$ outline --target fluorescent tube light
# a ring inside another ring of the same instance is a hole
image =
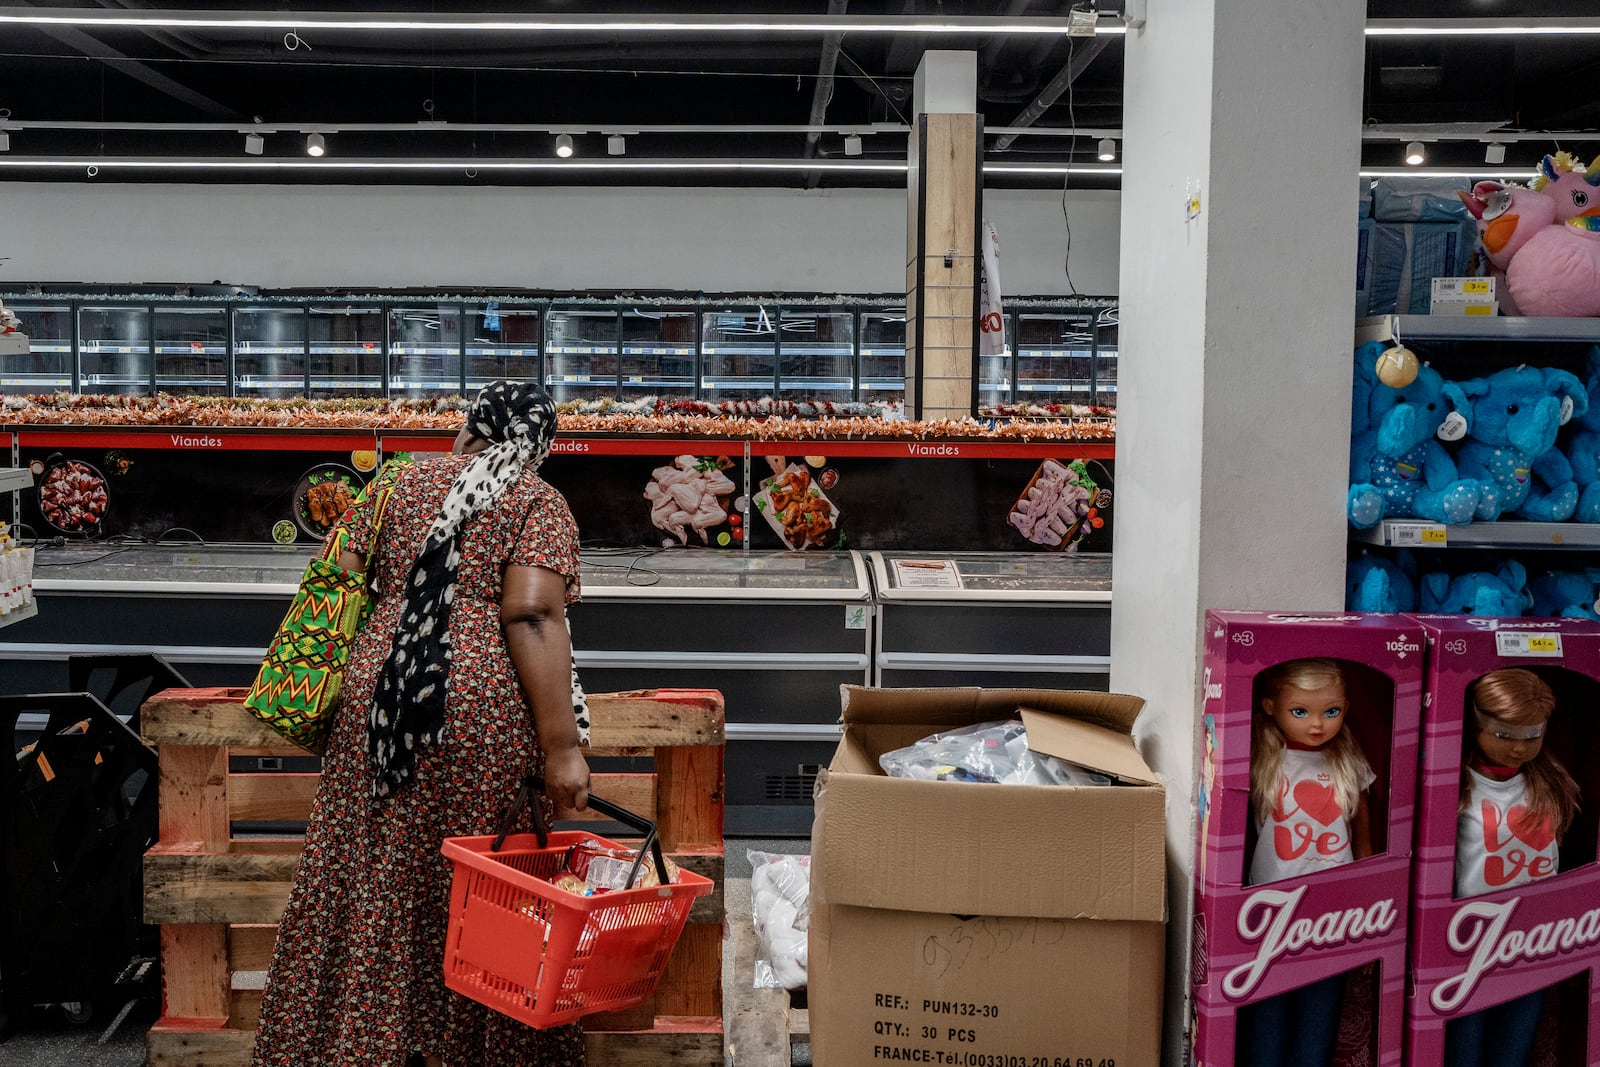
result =
[[[10,7],[0,10],[0,25],[73,26],[94,29],[112,28],[222,30],[341,30],[430,32],[655,33],[800,34],[852,33],[1068,36],[1070,19],[975,16],[854,16],[665,14],[657,17],[621,14],[548,15],[408,13],[404,15],[329,11],[280,12],[268,11],[211,11],[187,9],[112,10]],[[1108,16],[1098,20],[1096,34],[1123,35],[1127,29],[1119,18]]]

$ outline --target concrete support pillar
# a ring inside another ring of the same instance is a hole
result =
[[[1195,778],[1203,611],[1208,608],[1342,610],[1351,351],[1365,5],[1361,0],[1291,3],[1274,0],[1148,0],[1148,22],[1127,36],[1122,198],[1120,380],[1111,687],[1149,699],[1137,733],[1149,763],[1167,777],[1171,893],[1166,1064],[1178,1065],[1189,1016],[1187,990],[1195,837]]]
[[[962,418],[973,413],[976,395],[978,264],[982,211],[982,121],[976,113],[976,52],[930,51],[925,54],[915,74],[913,126],[908,147],[907,302],[907,410],[915,418]]]

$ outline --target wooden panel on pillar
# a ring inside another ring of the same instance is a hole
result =
[[[981,118],[972,114],[920,114],[912,132],[908,173],[907,406],[919,418],[960,418],[974,413],[977,336],[972,328],[978,296],[981,204]]]

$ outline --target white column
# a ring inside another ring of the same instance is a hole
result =
[[[1342,609],[1350,379],[1365,6],[1362,0],[1149,0],[1147,25],[1126,39],[1120,291],[1121,317],[1111,686],[1150,701],[1137,732],[1147,760],[1167,778],[1170,911],[1165,1063],[1178,1065],[1188,1017],[1188,944],[1192,911],[1198,674],[1203,611],[1210,608]]]

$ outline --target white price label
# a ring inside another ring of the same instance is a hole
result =
[[[1447,544],[1447,528],[1441,524],[1405,523],[1390,525],[1388,543],[1392,546],[1400,547],[1407,546],[1442,546]]]
[[[1500,656],[1515,657],[1542,657],[1559,658],[1563,656],[1560,633],[1533,633],[1510,631],[1496,631],[1497,652]]]

